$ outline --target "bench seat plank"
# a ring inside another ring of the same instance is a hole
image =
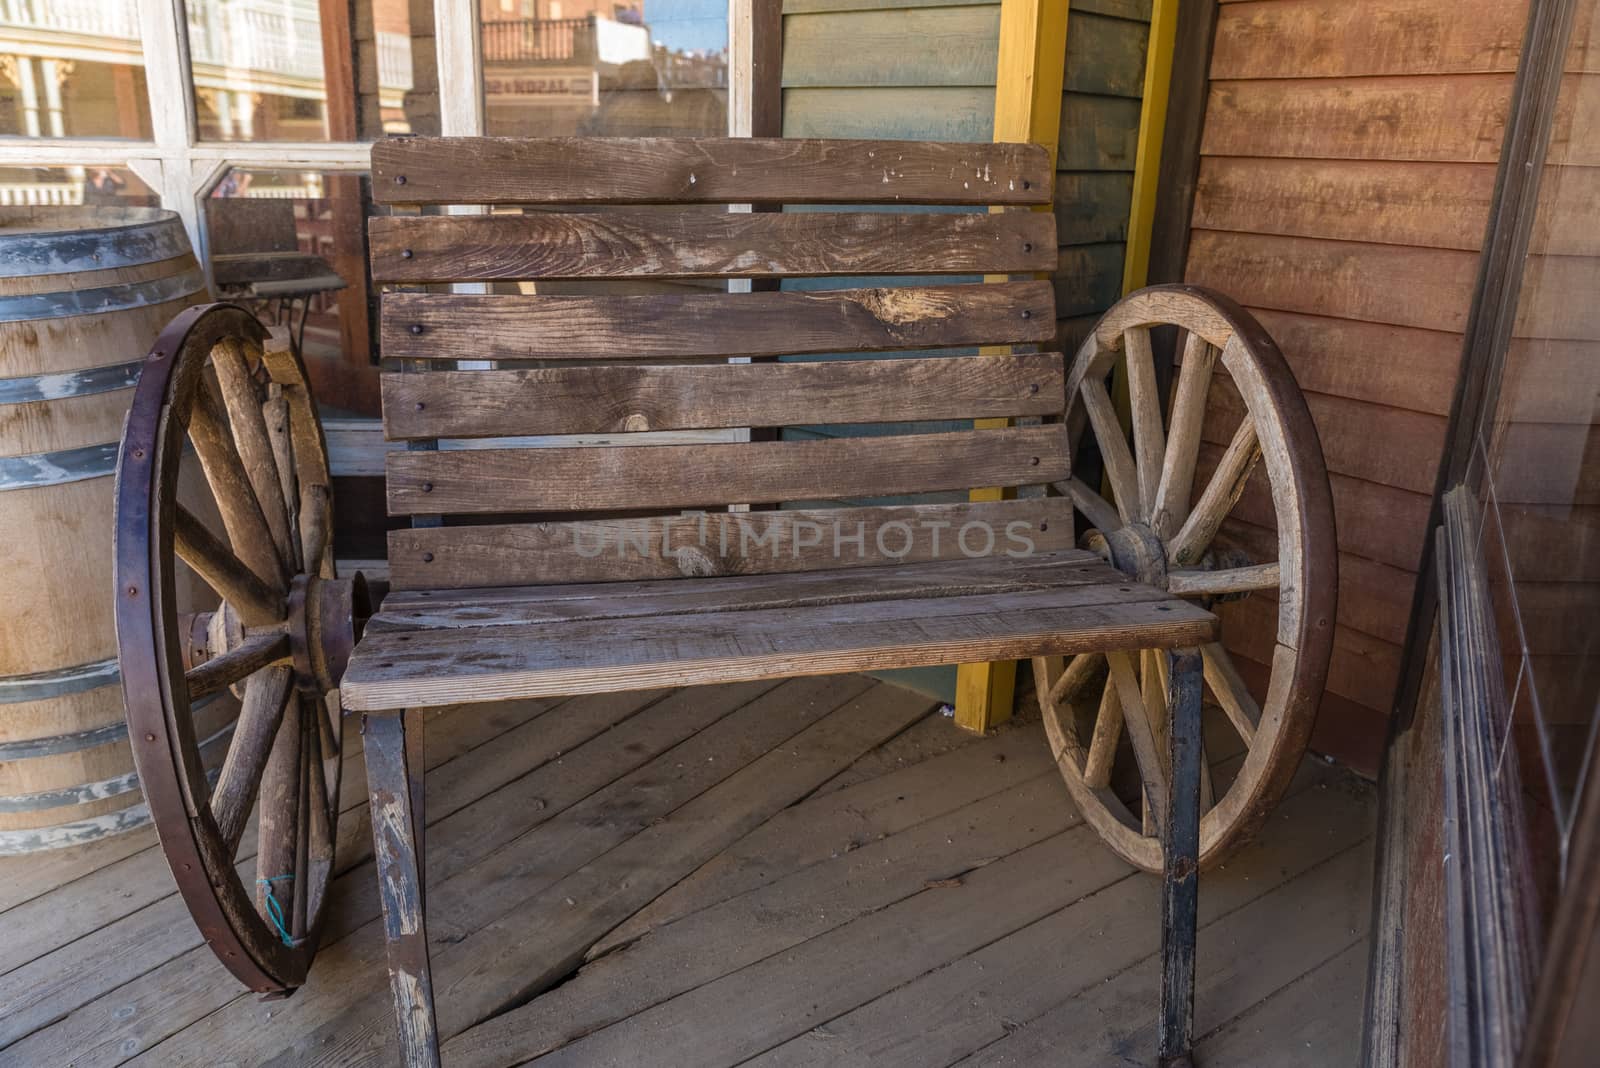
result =
[[[371,152],[373,198],[379,203],[398,204],[570,204],[782,202],[786,203],[1049,204],[1051,199],[1051,160],[1047,150],[1036,144],[753,138],[463,138],[406,137],[376,141]]]
[[[388,439],[477,438],[767,426],[891,422],[1059,414],[1064,402],[1064,361],[1060,354],[1021,354],[1002,357],[885,358],[797,363],[561,367],[492,371],[440,371],[423,374],[385,374],[380,378]]]
[[[1013,500],[907,505],[694,513],[625,518],[589,518],[564,521],[405,528],[388,532],[391,590],[426,589],[432,597],[444,590],[476,587],[693,578],[911,564],[993,552],[1042,552],[1072,548],[1074,541],[1072,505],[1065,497],[1039,497]],[[479,590],[468,596],[492,596],[493,590]]]
[[[1053,289],[1048,281],[749,293],[657,293],[638,295],[572,295],[385,293],[382,299],[381,350],[386,359],[596,360],[758,356],[948,348],[1052,341],[1056,323]]]
[[[1215,638],[1216,618],[1197,606],[1135,582],[1072,551],[1025,563],[1001,558],[888,568],[698,581],[690,586],[666,580],[662,592],[597,585],[563,594],[561,586],[501,593],[494,600],[432,609],[411,608],[425,598],[413,593],[380,614],[377,626],[359,644],[340,688],[347,709],[369,710],[611,691],[1107,650],[1196,645]],[[444,626],[410,627],[407,612]]]
[[[972,488],[1053,483],[1070,474],[1065,424],[942,433],[795,441],[595,448],[506,449],[394,452],[385,457],[389,514],[490,514],[698,507],[752,501],[818,501]]]
[[[1049,272],[1057,267],[1055,217],[1046,213],[943,214],[802,212],[764,213],[618,211],[602,214],[535,213],[520,215],[393,216],[370,219],[369,232],[373,279],[402,285],[464,281],[662,278],[754,278],[940,274],[945,275]]]

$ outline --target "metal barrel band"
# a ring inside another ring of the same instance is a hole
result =
[[[129,207],[118,212],[127,220],[119,225],[107,225],[108,211],[94,208],[93,229],[66,229],[8,236],[5,243],[6,255],[0,262],[0,278],[29,277],[139,266],[183,255],[191,251],[187,237],[177,213],[166,210]],[[91,217],[87,208],[83,213],[86,223]]]
[[[78,693],[116,684],[120,678],[117,659],[112,657],[83,664],[23,675],[0,676],[0,705],[42,700]],[[6,746],[0,743],[0,759],[4,758]]]
[[[0,856],[17,855],[78,845],[102,838],[121,834],[144,826],[151,821],[148,805],[142,802],[111,813],[50,827],[0,831]],[[208,782],[214,784],[220,770],[213,770],[207,773]]]
[[[104,800],[130,792],[138,788],[137,772],[129,772],[108,779],[27,794],[11,795],[0,795],[0,814],[43,810]],[[231,735],[236,724],[230,721],[199,744],[203,750],[213,746],[219,741]]]
[[[108,476],[114,473],[117,460],[118,442],[109,442],[53,452],[0,458],[0,491],[49,486]]]
[[[144,359],[128,362],[56,373],[0,379],[0,406],[46,401],[52,401],[136,387]]]
[[[0,298],[0,322],[35,320],[101,314],[166,303],[200,292],[204,289],[204,278],[198,270],[189,270],[170,276],[91,289],[61,291],[42,294],[22,294]]]

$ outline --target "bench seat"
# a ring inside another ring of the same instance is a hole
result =
[[[369,624],[340,686],[347,709],[378,710],[970,662],[1108,650],[1192,646],[1215,640],[1218,621],[1197,605],[1131,580],[1088,551],[1063,550],[1019,558],[995,557],[778,574],[481,589],[399,591],[390,595]]]

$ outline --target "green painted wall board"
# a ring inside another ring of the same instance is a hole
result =
[[[791,15],[784,20],[784,89],[811,87],[833,88],[962,86],[990,88],[995,85],[1000,8],[995,3],[972,6]]]

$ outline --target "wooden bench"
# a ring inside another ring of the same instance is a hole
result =
[[[335,682],[344,709],[360,713],[394,998],[407,1064],[438,1063],[422,886],[421,709],[482,701],[1029,658],[1056,758],[1083,813],[1131,862],[1164,874],[1161,1057],[1176,1064],[1189,1052],[1197,874],[1257,827],[1300,758],[1325,669],[1334,580],[1326,473],[1294,381],[1259,325],[1227,301],[1187,288],[1146,291],[1113,309],[1070,364],[1059,352],[1051,272],[1057,255],[1049,155],[1033,145],[739,140],[401,139],[373,146],[374,199],[397,206],[522,206],[530,211],[380,216],[370,224],[372,277],[381,284],[384,430],[407,447],[387,458],[388,511],[414,518],[390,537],[391,592],[356,644],[359,588],[335,577],[327,550],[326,468],[305,460],[319,446],[299,366],[245,317],[215,308],[173,326],[152,358],[124,447],[119,522],[155,532],[119,558],[121,598],[130,723],[161,741],[139,764],[186,899],[226,964],[256,989],[292,990],[314,953],[331,839],[328,769],[337,762],[337,715],[322,714]],[[212,791],[184,746],[189,697],[244,680],[240,736]],[[178,444],[226,416],[236,455],[203,434],[195,441],[233,546],[209,544],[168,483]],[[1213,601],[1259,590],[1277,599],[1255,692],[1220,644]],[[1201,689],[1206,686],[1247,750],[1230,788],[1213,791],[1201,741]],[[245,803],[260,790],[261,858],[284,884],[227,891]],[[181,620],[160,530],[175,527],[176,553],[228,600],[225,608]],[[1169,322],[1184,330],[1170,416],[1164,418],[1149,331]],[[1206,444],[1207,397],[1217,368],[1243,421],[1220,445]],[[1240,497],[1254,504],[1254,556],[1212,546]],[[1072,476],[1073,445],[1088,427],[1113,500]],[[1132,394],[1132,448],[1106,389],[1119,366]],[[1131,809],[1112,782],[1119,751],[1136,771]],[[725,205],[849,205],[848,210],[728,211]],[[757,291],[729,292],[724,279],[759,279]],[[266,392],[249,396],[242,381],[255,367]],[[216,401],[203,371],[210,356],[223,400]],[[909,286],[873,277],[927,275]]]

